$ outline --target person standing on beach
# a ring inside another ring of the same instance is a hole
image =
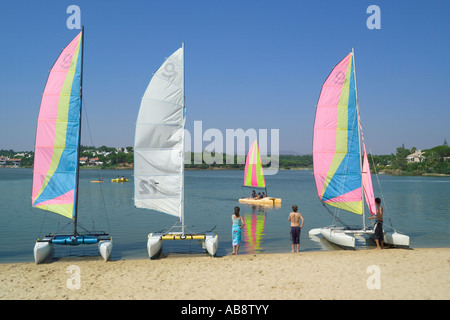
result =
[[[297,248],[297,252],[299,252],[300,238],[301,228],[303,227],[304,223],[304,219],[301,214],[301,213],[296,211],[298,211],[298,206],[293,204],[292,208],[293,212],[290,212],[288,219],[291,223],[291,229],[290,236],[291,234],[292,254],[294,251],[295,244]],[[300,223],[300,219],[301,221],[301,226]]]
[[[232,244],[233,250],[232,255],[237,255],[238,253],[241,240],[241,229],[244,227],[245,223],[240,215],[240,209],[237,205],[234,209],[234,213],[231,217],[232,223]]]
[[[381,202],[380,198],[376,198],[375,200],[376,208],[376,215],[372,216],[368,218],[369,220],[377,218],[374,228],[374,232],[373,237],[377,246],[377,249],[383,249],[384,245],[384,238],[382,226],[383,224],[383,207],[381,206]]]

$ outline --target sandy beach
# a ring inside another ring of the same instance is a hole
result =
[[[0,264],[0,299],[26,300],[31,299],[60,299],[65,300],[88,299],[143,299],[232,300],[245,299],[249,300],[356,299],[450,299],[450,248],[432,248],[408,250],[400,249],[311,252],[226,256],[214,258],[206,256],[196,256],[168,257],[158,260],[121,260],[104,262],[98,258],[61,260],[46,264],[22,263]]]

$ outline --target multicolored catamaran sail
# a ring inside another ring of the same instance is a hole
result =
[[[344,247],[355,247],[355,239],[346,234],[372,234],[373,230],[366,227],[364,213],[364,197],[372,215],[376,213],[376,209],[370,169],[360,122],[355,69],[354,55],[353,51],[335,66],[324,83],[320,95],[316,110],[313,139],[313,156],[314,174],[318,195],[323,204],[363,216],[363,227],[355,230],[349,227],[333,213],[335,219],[334,226],[325,228],[311,230],[310,234],[320,233],[328,240]],[[336,227],[338,221],[346,226],[342,228]]]
[[[62,52],[50,72],[43,94],[38,120],[35,147],[35,152],[33,176],[32,203],[34,207],[57,213],[71,219],[75,216],[77,173],[80,117],[81,101],[81,65],[82,49],[81,44],[82,34],[80,33],[75,38]]]
[[[362,175],[360,130],[356,93],[356,82],[354,68],[353,54],[349,53],[332,71],[323,85],[317,107],[314,128],[313,153],[314,175],[319,198],[325,204],[357,214],[363,214],[362,185]],[[367,179],[370,180],[370,169],[366,167]],[[372,190],[372,199],[368,199],[370,203],[374,202]]]
[[[37,242],[34,250],[36,263],[42,262],[50,253],[52,244],[68,244],[72,245],[96,243],[101,242],[101,254],[107,260],[111,251],[112,245],[109,235],[104,233],[96,234],[80,234],[77,230],[77,213],[79,152],[81,128],[82,85],[83,45],[83,30],[64,48],[51,70],[43,93],[37,126],[33,175],[32,200],[32,205],[37,208],[56,213],[72,220],[74,225],[74,233],[69,235],[50,235]]]
[[[265,197],[260,199],[248,197],[245,197],[238,200],[241,203],[253,204],[262,205],[281,205],[281,198],[275,198],[267,196],[267,190],[261,159],[258,144],[256,139],[252,145],[251,145],[248,153],[246,159],[245,169],[244,176],[244,183],[243,187],[264,189],[265,193]]]
[[[249,187],[262,188],[266,189],[266,185],[260,156],[259,149],[257,141],[255,141],[251,146],[246,159],[244,178],[244,186]]]
[[[150,259],[158,258],[162,251],[162,240],[181,240],[188,239],[203,240],[203,245],[211,256],[215,256],[218,245],[218,236],[210,232],[198,234],[190,233],[185,233],[184,206],[184,138],[185,117],[184,80],[184,43],[183,46],[173,53],[161,66],[153,76],[143,96],[136,124],[134,155],[135,188],[134,201],[137,208],[149,209],[176,216],[179,220],[181,231],[177,232],[156,233],[149,234],[147,243],[147,247]]]

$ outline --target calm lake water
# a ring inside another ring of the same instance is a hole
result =
[[[247,224],[243,231],[240,253],[264,253],[287,252],[291,249],[289,235],[290,225],[287,218],[293,204],[297,204],[306,221],[301,234],[301,251],[340,250],[324,240],[312,239],[307,235],[310,229],[331,225],[332,219],[317,197],[312,171],[306,170],[279,171],[276,175],[265,177],[269,195],[282,198],[281,208],[260,209],[238,203],[237,199],[251,192],[242,190],[243,171],[237,170],[185,171],[185,216],[187,228],[195,233],[213,229],[219,236],[219,247],[217,255],[222,256],[231,253],[231,217],[237,204]],[[135,208],[133,200],[134,188],[132,170],[94,170],[80,171],[79,223],[86,228],[106,231],[112,235],[114,246],[111,258],[115,260],[122,259],[148,258],[146,247],[148,233],[168,229],[178,220],[171,216],[153,211]],[[400,177],[379,175],[384,201],[386,227],[389,219],[397,230],[410,236],[412,248],[431,247],[450,247],[450,177]],[[32,170],[0,168],[0,262],[33,262],[33,248],[37,238],[60,229],[70,221],[66,218],[31,207]],[[164,255],[185,253],[204,254],[196,240],[190,241],[164,241]],[[56,246],[55,257],[61,258],[80,256],[97,257],[97,245],[92,246],[66,247]],[[349,224],[361,225],[361,216],[342,213],[340,217]],[[112,183],[110,179],[124,176],[132,181],[126,183]],[[375,196],[381,196],[376,177],[374,177]],[[373,248],[371,243],[360,243],[362,248]],[[90,183],[100,177],[104,178],[104,183]]]

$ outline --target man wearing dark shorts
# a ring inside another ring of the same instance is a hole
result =
[[[381,206],[381,202],[380,198],[376,198],[375,200],[376,208],[376,215],[369,217],[369,220],[373,219],[377,219],[376,221],[375,228],[373,236],[374,241],[375,240],[377,247],[377,249],[383,249],[384,245],[384,236],[382,227],[383,221],[383,207]]]
[[[293,212],[290,213],[288,219],[291,223],[291,236],[292,252],[294,252],[294,249],[296,245],[297,251],[298,253],[299,251],[300,238],[301,228],[302,228],[304,223],[304,219],[300,213],[301,212],[297,212],[298,208],[298,206],[293,204],[292,208]],[[300,223],[300,219],[301,221],[301,226]]]

